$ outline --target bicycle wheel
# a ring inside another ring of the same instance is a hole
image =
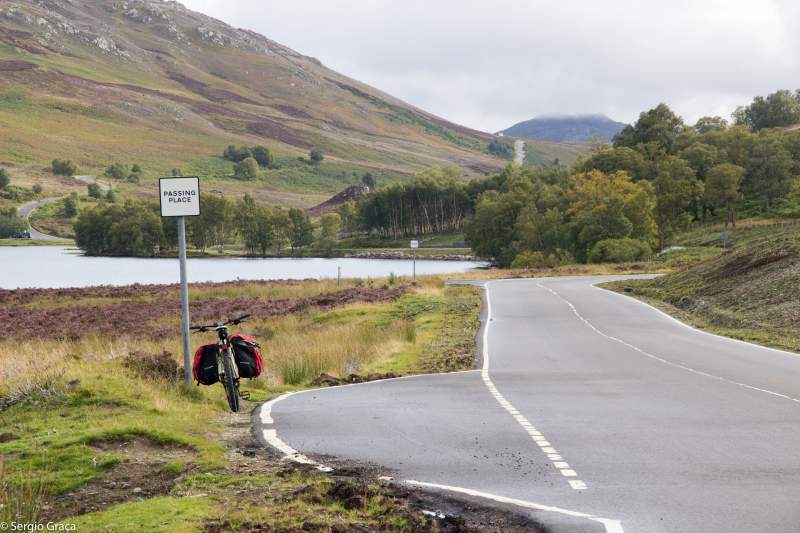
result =
[[[232,412],[238,412],[239,408],[239,385],[235,370],[233,366],[234,364],[232,354],[228,351],[227,353],[223,353],[223,367],[225,375],[224,378],[223,383],[226,393],[227,401]]]

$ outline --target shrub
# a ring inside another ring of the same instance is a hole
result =
[[[311,163],[316,165],[320,163],[324,160],[324,155],[321,150],[317,149],[312,149],[309,154],[309,159]]]
[[[127,179],[128,175],[130,174],[128,168],[124,165],[120,163],[114,163],[108,167],[105,171],[105,176],[114,179],[119,180],[123,180]]]
[[[608,262],[621,262],[641,260],[645,259],[651,255],[652,251],[649,245],[645,242],[637,239],[625,238],[618,239],[608,239],[597,242],[590,251],[588,256],[589,262],[595,263]]]
[[[517,255],[511,264],[511,268],[516,269],[523,269],[544,268],[552,266],[548,260],[548,258],[542,251],[524,251]]]
[[[273,157],[270,151],[266,147],[262,146],[257,146],[252,149],[252,156],[257,162],[261,167],[270,167],[273,163]]]
[[[5,169],[0,169],[0,189],[5,189],[10,183],[10,176],[7,170]]]
[[[257,161],[252,157],[248,157],[236,164],[234,168],[234,177],[238,179],[248,181],[256,179],[258,176],[259,169]]]
[[[71,218],[77,216],[79,208],[78,201],[78,197],[77,193],[72,193],[64,199],[62,212],[63,216],[67,218]]]
[[[88,196],[92,198],[99,199],[102,197],[102,191],[100,187],[97,183],[91,183],[87,185],[87,192]]]
[[[123,361],[123,365],[137,376],[149,380],[174,382],[179,380],[179,366],[170,352],[165,351],[157,355],[140,352],[131,352]]]
[[[229,145],[223,152],[223,158],[230,161],[235,162],[240,162],[248,158],[253,156],[251,149],[245,146],[237,147],[233,145]]]
[[[72,161],[68,160],[64,160],[54,159],[51,164],[53,173],[57,175],[72,176],[77,172],[77,167]]]
[[[41,184],[37,183],[38,184],[34,184],[32,188],[32,192],[36,195],[40,195],[43,191],[43,187]]]

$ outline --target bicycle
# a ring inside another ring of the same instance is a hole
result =
[[[239,325],[252,315],[247,314],[224,322],[207,325],[193,326],[189,328],[198,333],[203,333],[213,329],[217,332],[218,339],[217,344],[217,367],[219,378],[225,390],[228,404],[232,412],[239,412],[239,398],[249,399],[249,393],[240,393],[239,388],[240,379],[231,344],[228,335],[228,325]]]

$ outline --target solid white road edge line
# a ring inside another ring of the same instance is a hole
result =
[[[648,308],[656,312],[665,318],[697,333],[717,338],[726,341],[734,343],[743,344],[748,346],[770,351],[797,358],[800,354],[766,346],[705,331],[690,325],[648,303],[633,297],[629,296],[592,284],[592,288],[632,301]],[[607,282],[598,282],[602,284]]]
[[[623,340],[604,333],[596,327],[580,314],[572,303],[554,290],[538,282],[538,286],[548,291],[560,299],[568,305],[576,316],[587,326],[598,334],[604,337],[619,343],[654,360],[666,365],[672,366],[701,376],[720,381],[747,389],[767,394],[796,403],[800,403],[800,399],[796,398],[780,393],[733,380],[692,368],[685,364],[673,362],[653,354]],[[665,313],[661,313],[691,329],[695,329],[671,317]],[[724,337],[722,339],[735,340]],[[753,346],[763,348],[757,345],[750,345]]]
[[[513,505],[529,509],[547,512],[551,512],[577,518],[582,518],[594,521],[600,523],[604,526],[607,533],[624,533],[621,522],[617,520],[594,516],[590,514],[537,503],[493,494],[466,488],[418,481],[414,480],[406,480],[405,483],[409,485],[424,488],[429,488],[458,493],[492,500],[496,502]]]
[[[550,455],[558,453],[548,440],[501,394],[491,379],[489,373],[490,362],[488,344],[490,326],[493,320],[491,310],[490,285],[494,282],[486,282],[484,286],[486,301],[486,320],[483,333],[482,346],[483,363],[481,373],[482,380],[494,398],[520,425],[547,456],[558,471],[566,478],[574,478],[578,475],[575,470],[570,468],[568,464],[561,459],[555,460],[550,459]],[[584,491],[588,488],[585,482],[578,479],[568,479],[569,486],[574,490]]]

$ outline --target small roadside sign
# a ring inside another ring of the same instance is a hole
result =
[[[411,240],[410,243],[410,248],[414,249],[418,249],[419,247],[419,241],[417,240]]]
[[[167,178],[160,178],[159,183],[159,195],[162,217],[173,217],[196,216],[200,215],[200,194],[199,177],[171,177]]]
[[[180,273],[180,289],[182,317],[184,369],[184,379],[187,386],[192,384],[192,371],[191,367],[189,329],[190,324],[188,286],[185,227],[185,216],[200,216],[200,194],[199,177],[169,177],[159,179],[159,197],[162,217],[177,217],[178,252]]]

